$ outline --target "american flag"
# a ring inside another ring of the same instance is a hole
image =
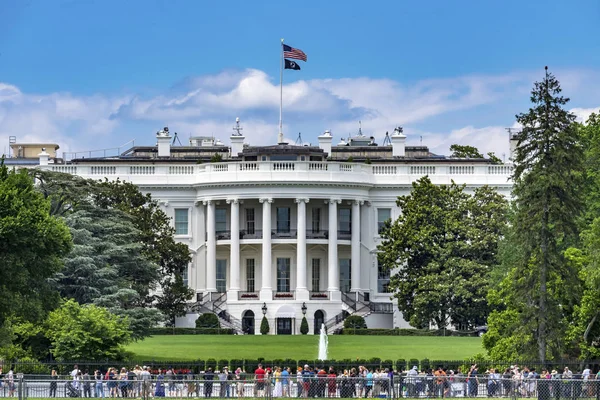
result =
[[[307,57],[305,53],[302,50],[294,48],[290,46],[283,44],[283,45],[284,58],[288,58],[300,60],[307,62]]]

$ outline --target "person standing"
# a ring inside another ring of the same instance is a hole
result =
[[[83,386],[83,397],[87,397],[87,398],[91,397],[91,378],[88,370],[85,370],[85,371],[82,376]]]
[[[51,373],[50,392],[49,396],[52,397],[56,397],[58,375],[55,369],[52,369]],[[1,369],[0,371],[1,373]]]
[[[94,374],[95,388],[95,397],[104,399],[103,377],[102,373],[98,370],[95,370]]]
[[[256,381],[254,393],[254,397],[264,396],[265,382],[265,375],[266,373],[262,366],[262,364],[258,364],[258,366],[256,370],[255,371],[255,379]]]
[[[140,374],[141,385],[141,394],[142,400],[148,400],[151,396],[152,385],[151,378],[152,378],[149,369],[149,367],[144,366]]]
[[[204,375],[204,393],[206,398],[210,398],[212,395],[213,385],[214,375],[213,371],[211,367],[210,366]]]

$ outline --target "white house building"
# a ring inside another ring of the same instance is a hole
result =
[[[40,167],[96,179],[104,178],[131,181],[160,202],[165,212],[172,217],[177,240],[188,245],[193,256],[185,277],[187,284],[198,293],[187,316],[177,320],[177,326],[192,326],[199,313],[212,311],[218,314],[223,325],[249,333],[257,333],[264,312],[274,334],[299,334],[302,315],[308,318],[311,333],[318,333],[322,322],[330,331],[339,328],[347,314],[364,315],[369,327],[389,328],[409,327],[388,294],[389,275],[378,266],[377,247],[380,242],[379,232],[385,221],[398,216],[401,210],[396,207],[396,197],[410,193],[412,182],[427,174],[435,184],[449,184],[452,180],[471,189],[484,185],[494,186],[504,195],[509,195],[511,166],[507,164],[495,165],[485,159],[454,159],[431,154],[426,146],[406,146],[402,129],[398,128],[380,145],[362,134],[336,144],[328,131],[318,137],[318,146],[280,144],[269,146],[249,146],[237,129],[228,146],[208,137],[191,138],[189,146],[174,146],[167,128],[157,133],[157,146],[137,146],[114,157],[62,159],[56,162],[43,151],[40,155]]]

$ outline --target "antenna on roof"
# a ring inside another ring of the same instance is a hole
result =
[[[423,138],[422,134],[420,137],[420,144],[422,147]]]
[[[384,146],[388,145],[388,146],[392,145],[391,139],[389,135],[389,132],[386,131],[385,137],[383,143]]]
[[[181,147],[182,146],[183,146],[178,136],[177,132],[175,132],[174,135],[173,142],[172,140],[172,145],[175,145],[176,140],[177,141]]]
[[[238,117],[236,117],[236,126],[233,127],[233,130],[237,132],[232,135],[234,136],[242,136],[241,132],[243,129],[240,125],[240,118]]]
[[[359,125],[358,136],[363,136],[362,131],[362,124],[360,120],[359,121]]]
[[[295,145],[299,145],[302,146],[303,144],[303,142],[301,136],[301,132],[299,132],[298,136],[295,142]]]

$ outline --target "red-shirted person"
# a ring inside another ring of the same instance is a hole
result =
[[[265,381],[265,371],[262,367],[262,364],[259,364],[257,369],[255,371],[255,378],[256,382],[254,394],[255,397],[262,396],[264,395]],[[259,391],[263,391],[260,394]]]

